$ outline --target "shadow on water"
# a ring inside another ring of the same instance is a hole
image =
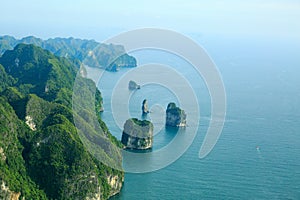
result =
[[[134,153],[148,153],[153,151],[153,149],[152,148],[148,149],[143,149],[145,150],[139,149],[131,149],[127,148],[123,150]]]
[[[165,126],[165,133],[167,137],[173,139],[177,134],[181,134],[186,132],[186,127],[177,127]]]
[[[168,134],[175,136],[178,132],[180,128],[180,127],[165,126],[165,133]]]

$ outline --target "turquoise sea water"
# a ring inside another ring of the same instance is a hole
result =
[[[203,45],[218,67],[223,78],[227,96],[227,112],[225,125],[222,134],[212,152],[203,159],[198,159],[198,153],[209,124],[210,114],[210,97],[203,81],[188,63],[173,55],[163,52],[147,50],[132,53],[137,57],[139,64],[143,64],[153,62],[170,65],[189,81],[197,96],[201,114],[199,124],[193,120],[193,113],[187,113],[189,127],[182,133],[187,135],[194,125],[198,125],[198,132],[192,144],[188,149],[177,161],[166,167],[155,172],[137,174],[133,173],[126,173],[124,186],[120,194],[111,199],[145,199],[300,199],[300,76],[300,44],[294,42],[266,39],[245,40],[241,39],[200,38],[199,43]],[[174,101],[180,103],[175,94],[167,88],[156,84],[150,84],[131,94],[130,100],[121,99],[117,106],[124,106],[124,101],[129,103],[129,112],[132,117],[141,117],[141,103],[144,98],[148,99],[149,106],[153,112],[148,116],[154,120],[155,127],[163,127],[155,134],[153,151],[158,150],[168,144],[174,137],[176,133],[163,128],[164,121],[163,110],[169,101]],[[116,73],[105,73],[98,85],[104,98],[104,105],[105,111],[102,116],[112,133],[120,139],[122,130],[117,126],[112,114],[111,102],[114,85],[131,69],[126,69]],[[148,74],[140,74],[141,78]]]

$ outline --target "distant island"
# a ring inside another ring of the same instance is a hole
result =
[[[128,88],[129,90],[133,90],[140,89],[140,85],[138,85],[135,81],[131,80],[130,80],[128,84]]]
[[[86,40],[71,38],[58,38],[43,40],[39,38],[32,36],[25,37],[18,40],[11,36],[0,36],[0,55],[2,55],[5,51],[13,49],[16,45],[21,43],[26,44],[33,44],[49,51],[55,55],[61,57],[67,58],[72,62],[77,64],[82,63],[91,67],[101,68],[110,71],[117,71],[123,67],[136,67],[137,63],[135,58],[127,54],[123,46],[119,45],[99,43],[94,40]]]

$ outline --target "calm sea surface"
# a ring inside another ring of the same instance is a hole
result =
[[[201,120],[197,120],[195,105],[187,103],[182,108],[186,110],[188,117],[188,127],[179,134],[192,134],[193,129],[198,131],[191,145],[179,159],[163,169],[148,173],[126,173],[124,186],[120,194],[111,199],[133,200],[148,199],[283,199],[300,199],[300,50],[299,43],[279,40],[263,39],[198,38],[199,42],[207,51],[218,67],[223,79],[227,96],[227,112],[225,124],[222,134],[211,153],[203,159],[198,159],[198,153],[209,124],[210,116],[210,96],[203,80],[188,63],[181,58],[165,52],[149,50],[140,51],[131,53],[138,59],[138,64],[157,63],[168,65],[188,81],[197,98]],[[125,105],[130,117],[141,118],[141,104],[143,99],[147,99],[151,112],[148,117],[155,125],[155,131],[153,151],[158,151],[172,141],[177,133],[173,130],[165,130],[164,125],[164,110],[169,102],[173,101],[181,105],[180,95],[175,93],[172,88],[179,88],[183,95],[187,92],[179,81],[177,86],[172,75],[168,77],[173,86],[157,84],[158,78],[151,84],[144,85],[141,89],[134,92],[128,91],[127,84],[120,85],[119,81],[129,76],[131,69],[126,69],[116,73],[105,72],[98,85],[103,95],[105,112],[101,116],[117,139],[121,139],[122,127],[122,113],[118,113]],[[125,98],[120,95],[114,96],[114,87],[119,84],[119,88],[124,88]],[[158,77],[163,78],[166,71],[156,71]],[[140,73],[139,78],[146,79],[150,74]],[[121,121],[121,128],[118,127],[117,120]],[[158,158],[148,162],[159,162]],[[112,106],[113,102],[119,102]]]

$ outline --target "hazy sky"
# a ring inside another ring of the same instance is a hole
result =
[[[300,1],[285,0],[279,1],[271,1],[267,0],[263,1],[254,0],[248,1],[238,1],[230,0],[226,1],[176,0],[154,0],[150,1],[132,0],[123,1],[109,0],[104,1],[99,0],[7,0],[0,0],[1,9],[0,26],[0,35],[8,34],[19,38],[30,35],[44,38],[55,37],[69,37],[92,38],[98,40],[102,40],[109,35],[132,29],[147,27],[155,27],[171,29],[179,32],[190,33],[236,36],[251,37],[268,37],[293,38],[300,39]]]

